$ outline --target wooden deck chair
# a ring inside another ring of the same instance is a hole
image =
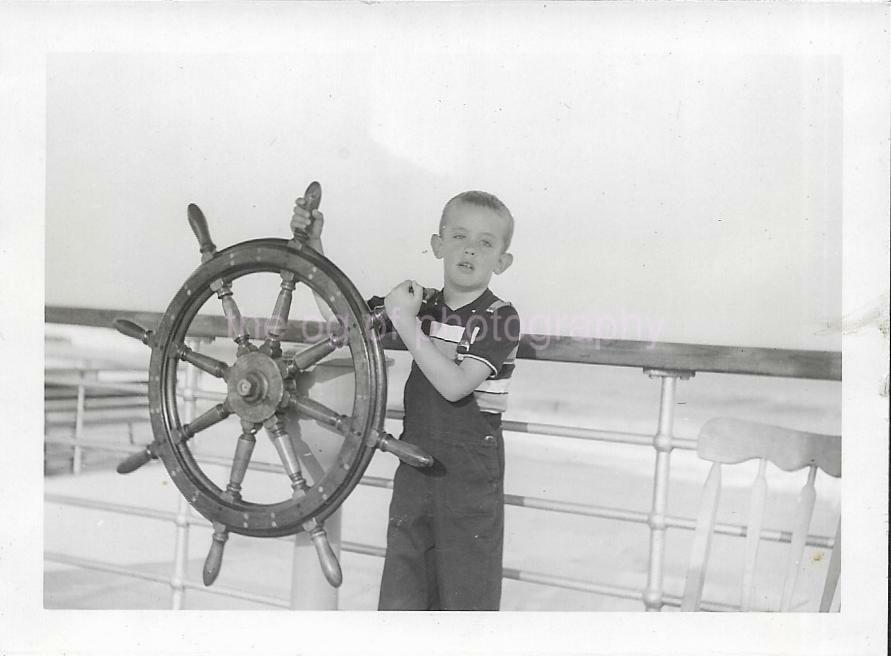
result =
[[[739,610],[748,611],[750,607],[767,490],[765,472],[768,461],[786,471],[795,471],[808,467],[809,474],[798,500],[785,572],[780,610],[789,611],[815,503],[815,479],[818,468],[837,479],[841,474],[841,437],[804,432],[729,418],[717,418],[709,421],[702,427],[698,440],[698,453],[700,457],[713,463],[704,485],[693,544],[691,551],[681,606],[682,612],[699,610],[720,492],[722,464],[733,464],[755,459],[759,460],[758,472],[752,486]],[[840,572],[840,517],[820,606],[820,612],[829,611],[834,599]]]

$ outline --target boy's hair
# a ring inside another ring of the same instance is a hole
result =
[[[503,216],[507,219],[507,228],[504,237],[504,251],[507,251],[511,242],[514,230],[514,219],[511,213],[505,204],[493,194],[483,191],[470,190],[460,193],[449,200],[445,205],[443,209],[439,225],[439,232],[441,236],[445,222],[447,211],[455,204],[462,202],[494,210]]]

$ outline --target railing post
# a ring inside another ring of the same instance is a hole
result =
[[[78,379],[75,422],[73,441],[74,441],[72,460],[72,474],[77,475],[81,472],[83,455],[80,443],[83,437],[85,404],[85,387],[84,383],[86,378],[85,362],[78,362]]]
[[[648,519],[650,535],[648,574],[647,586],[642,596],[647,611],[660,611],[663,604],[663,570],[665,546],[666,521],[670,475],[670,456],[673,448],[672,439],[676,387],[677,379],[685,380],[693,376],[694,372],[667,370],[645,369],[644,372],[652,378],[661,378],[661,395],[658,428],[652,442],[656,452],[652,506]]]
[[[187,574],[189,526],[189,506],[184,497],[180,496],[178,502],[178,508],[175,522],[176,526],[176,535],[173,574],[170,583],[172,591],[172,610],[181,610],[183,606],[185,593],[185,581]],[[195,392],[198,388],[200,372],[197,367],[191,366],[185,368],[184,374],[183,397],[183,423],[189,423],[194,419],[196,412],[196,397]],[[185,343],[195,352],[199,351],[201,346],[201,340],[190,338]]]
[[[189,526],[189,506],[184,496],[179,496],[177,514],[175,519],[176,531],[174,569],[170,584],[172,589],[172,610],[182,610],[185,592],[184,584],[187,574]]]
[[[295,535],[293,554],[290,609],[295,610],[338,610],[338,591],[328,583],[321,569],[316,549],[307,532],[304,531]],[[339,509],[326,519],[324,524],[329,543],[338,559],[340,559],[341,548],[341,511]]]

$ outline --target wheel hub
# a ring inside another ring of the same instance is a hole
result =
[[[234,412],[243,419],[253,422],[261,422],[273,416],[282,401],[284,393],[284,381],[280,368],[274,359],[259,351],[252,351],[239,357],[231,369],[228,378],[228,401]]]

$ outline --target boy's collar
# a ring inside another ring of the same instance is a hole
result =
[[[476,311],[483,307],[487,307],[497,299],[493,292],[487,287],[476,299],[458,308],[452,308],[446,304],[444,296],[444,288],[437,291],[431,299],[431,304],[445,306],[454,311],[469,309],[472,311]]]

